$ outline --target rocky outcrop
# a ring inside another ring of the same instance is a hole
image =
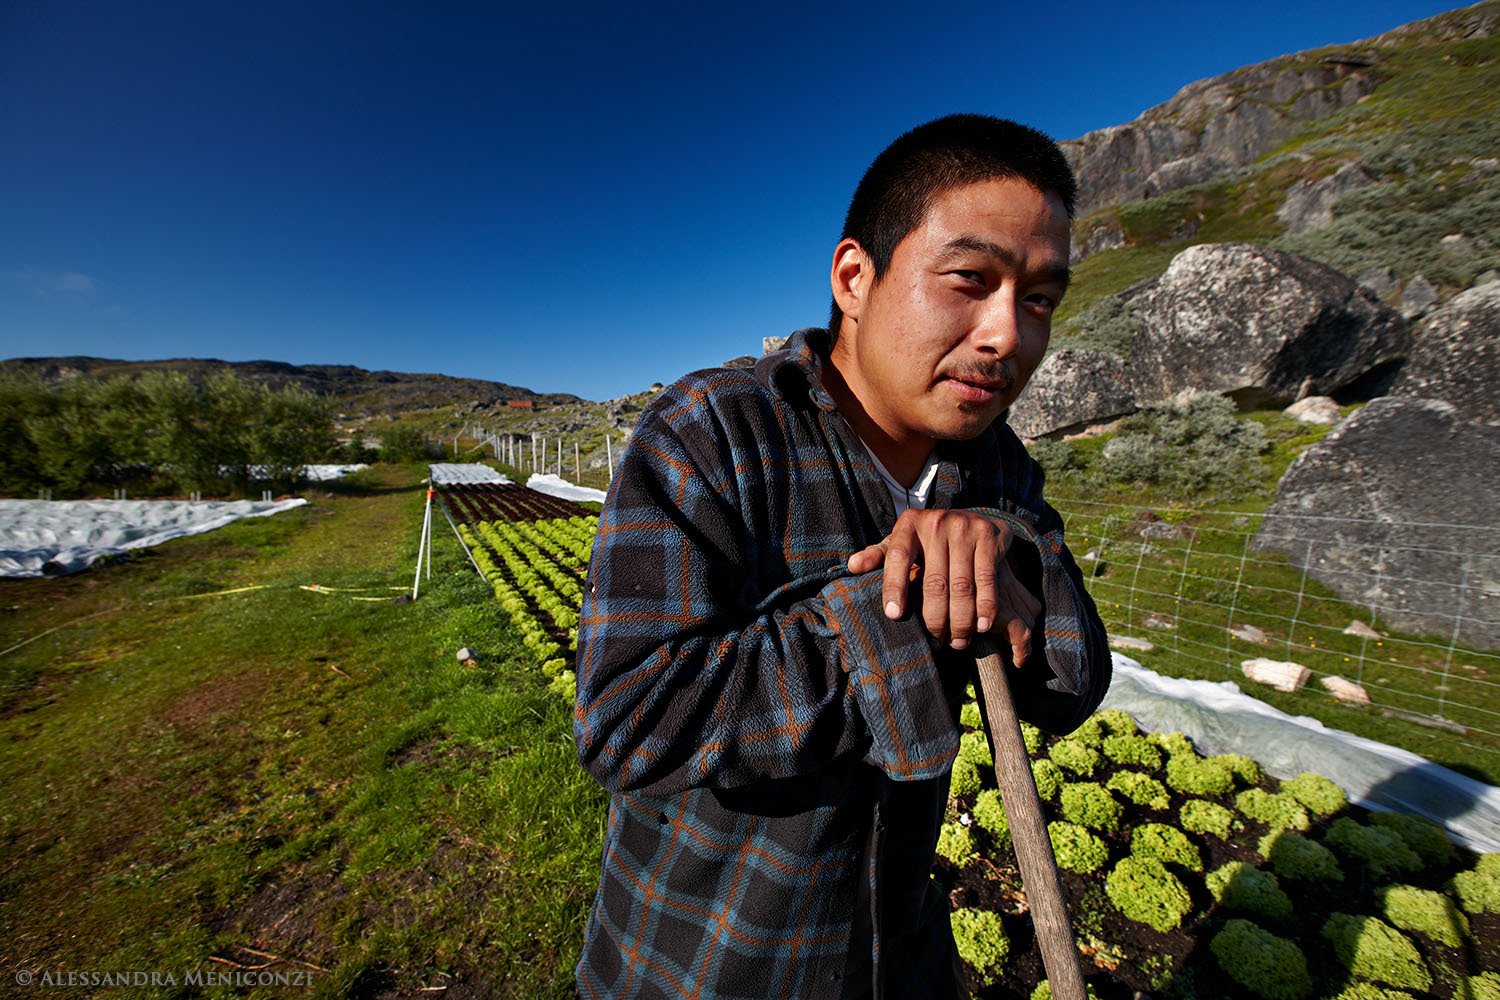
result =
[[[1138,405],[1159,401],[1185,391],[1225,393],[1245,405],[1286,405],[1307,394],[1331,395],[1404,358],[1412,340],[1409,327],[1402,318],[1344,275],[1322,264],[1293,254],[1242,244],[1205,244],[1187,248],[1174,259],[1157,283],[1134,300],[1140,321],[1131,346],[1132,381]]]
[[[1431,315],[1390,393],[1443,400],[1454,405],[1468,419],[1500,425],[1500,321],[1500,281],[1494,281],[1461,293]]]
[[[1380,619],[1401,630],[1448,639],[1456,633],[1460,642],[1487,648],[1500,648],[1500,531],[1500,426],[1469,421],[1450,403],[1409,397],[1384,397],[1363,406],[1291,465],[1255,538],[1254,548],[1284,552],[1289,560],[1346,599],[1366,606]]]
[[[1376,176],[1356,163],[1347,163],[1331,175],[1316,181],[1305,180],[1296,182],[1288,190],[1277,216],[1291,235],[1311,231],[1330,225],[1333,217],[1333,205],[1341,196],[1349,191],[1369,186],[1377,181]]]
[[[1131,413],[1135,408],[1127,367],[1123,359],[1112,353],[1083,349],[1064,349],[1049,355],[1039,366],[1011,409],[1008,420],[1010,426],[1023,438],[1036,438],[1064,433]]]
[[[1383,49],[1419,41],[1429,44],[1491,37],[1500,31],[1500,10],[1491,2],[1413,22],[1367,40],[1320,50],[1284,56],[1190,84],[1166,102],[1146,111],[1130,123],[1091,132],[1061,145],[1079,180],[1079,217],[1101,208],[1197,184],[1254,161],[1296,134],[1304,123],[1322,119],[1372,93],[1381,79]]]
[[[1167,102],[1145,112],[1131,123],[1099,130],[1060,144],[1079,181],[1079,216],[1109,205],[1162,193],[1208,180],[1227,169],[1246,164],[1290,138],[1302,123],[1320,119],[1374,91],[1373,58],[1366,54],[1347,54],[1313,62],[1302,56],[1283,57],[1188,85]]]

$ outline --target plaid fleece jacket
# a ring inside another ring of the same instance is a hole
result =
[[[581,764],[611,792],[599,890],[589,919],[576,984],[585,998],[954,997],[948,903],[929,876],[957,741],[956,711],[973,659],[935,646],[915,613],[893,622],[882,611],[880,571],[850,576],[846,557],[890,533],[896,515],[883,480],[818,378],[829,348],[826,330],[805,330],[754,368],[698,371],[674,383],[641,415],[603,507],[581,611],[574,732]],[[929,507],[973,507],[1011,523],[1028,582],[1045,603],[1042,652],[1010,680],[1021,714],[1052,732],[1068,732],[1094,711],[1109,682],[1109,655],[1102,625],[1063,542],[1060,518],[1041,498],[1042,474],[1009,428],[999,422],[973,441],[939,443],[940,466]]]

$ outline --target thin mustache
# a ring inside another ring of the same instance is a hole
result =
[[[945,377],[957,379],[961,381],[988,385],[996,383],[1002,391],[1011,389],[1014,378],[1008,367],[1001,363],[993,366],[978,366],[972,365],[964,366],[943,373]]]

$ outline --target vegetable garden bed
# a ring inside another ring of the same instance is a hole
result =
[[[1439,826],[1421,818],[1371,813],[1350,805],[1335,784],[1312,774],[1280,783],[1244,755],[1201,756],[1182,733],[1142,735],[1126,713],[1106,710],[1067,739],[1046,738],[1028,725],[1026,734],[1090,987],[1098,1000],[1147,996],[1241,1000],[1387,1000],[1418,996],[1458,1000],[1500,1000],[1500,855],[1477,856],[1454,845]],[[949,895],[971,993],[982,1000],[1045,996],[1044,975],[976,704],[963,711],[963,736],[934,876]],[[571,701],[582,579],[598,518],[591,515],[545,516],[560,501],[513,485],[448,489],[468,515],[460,529],[484,576],[559,695]]]
[[[443,487],[444,496],[453,498],[452,513],[460,522],[469,524],[500,521],[535,521],[591,515],[589,508],[575,502],[541,493],[518,484],[471,484]]]

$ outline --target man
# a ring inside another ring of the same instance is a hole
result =
[[[762,358],[753,369],[694,372],[669,388],[641,415],[602,512],[580,627],[575,735],[582,764],[612,793],[600,880],[577,976],[581,997],[955,997],[957,989],[946,899],[929,877],[957,742],[956,708],[972,673],[975,637],[994,632],[1014,665],[1010,682],[1022,714],[1051,731],[1069,732],[1096,708],[1110,677],[1106,636],[1063,542],[1060,519],[1041,499],[1042,473],[1000,417],[1044,355],[1052,314],[1066,289],[1073,177],[1054,143],[1015,123],[968,115],[940,119],[905,134],[875,160],[856,190],[832,265],[833,315],[829,330],[800,330],[783,351]]]

